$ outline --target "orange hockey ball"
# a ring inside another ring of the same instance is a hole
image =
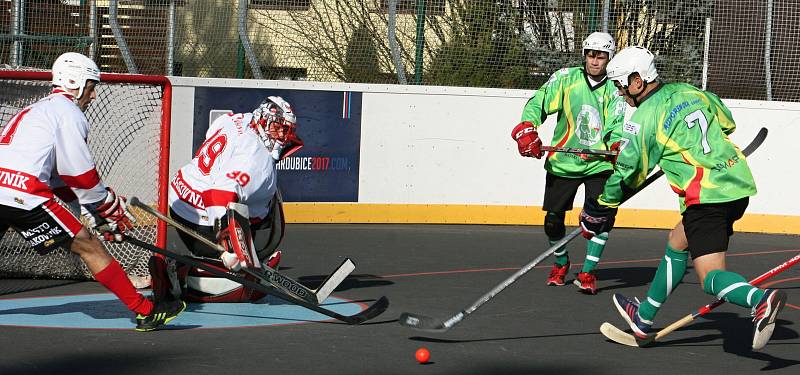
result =
[[[421,364],[427,363],[428,362],[430,358],[430,354],[429,350],[423,347],[416,350],[415,357],[417,361]]]

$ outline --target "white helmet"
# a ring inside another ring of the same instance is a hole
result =
[[[594,50],[598,51],[607,52],[609,56],[609,59],[613,58],[615,53],[616,47],[614,39],[610,34],[603,32],[594,32],[587,37],[583,42],[583,49],[582,51],[585,56],[587,50]]]
[[[261,102],[257,108],[253,111],[253,120],[256,129],[262,140],[275,159],[279,160],[283,157],[287,156],[283,149],[286,144],[291,142],[302,145],[302,143],[296,135],[296,116],[290,104],[280,96],[270,96]],[[278,138],[273,138],[269,133],[270,126],[275,123],[282,128],[282,137]]]
[[[100,72],[96,64],[89,58],[79,53],[72,52],[68,52],[59,56],[55,61],[52,67],[52,84],[67,89],[79,89],[77,98],[80,98],[83,94],[87,81],[92,80],[100,82]]]
[[[637,46],[633,46],[624,49],[615,57],[610,61],[606,68],[608,78],[619,83],[622,87],[628,87],[628,77],[634,73],[638,73],[645,83],[653,82],[658,76],[654,61],[654,56],[650,51],[643,47]]]

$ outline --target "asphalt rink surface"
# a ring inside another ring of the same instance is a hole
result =
[[[542,263],[446,333],[427,333],[400,326],[396,318],[405,311],[446,319],[472,303],[547,249],[547,238],[540,226],[325,224],[288,224],[280,271],[313,288],[347,256],[357,267],[324,304],[350,314],[386,295],[391,302],[388,311],[358,327],[319,318],[300,308],[272,300],[239,306],[193,304],[163,330],[146,333],[134,332],[132,316],[96,282],[69,283],[0,297],[0,374],[311,374],[749,374],[754,373],[797,374],[800,367],[800,268],[794,267],[765,282],[768,286],[785,290],[789,301],[779,316],[772,340],[760,353],[750,349],[752,330],[750,310],[727,303],[670,335],[652,348],[632,348],[608,341],[598,330],[603,321],[626,328],[611,301],[613,292],[643,298],[665,248],[666,230],[618,229],[612,231],[597,273],[599,293],[593,296],[582,294],[571,282],[585,258],[586,241],[579,237],[568,244],[572,265],[565,287],[544,286],[553,258]],[[800,253],[800,236],[735,233],[728,252],[728,268],[751,280]],[[682,282],[661,309],[654,325],[661,329],[715,299],[704,293],[691,266]],[[429,363],[418,364],[414,352],[423,346],[431,352]],[[92,322],[118,322],[109,328],[97,328]],[[44,319],[57,322],[57,328],[40,325]],[[44,308],[41,301],[58,301]],[[64,299],[84,298],[83,303]]]

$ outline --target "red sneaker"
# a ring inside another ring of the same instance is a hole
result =
[[[280,250],[276,250],[276,251],[271,254],[273,255],[270,255],[265,263],[266,266],[275,270],[277,270],[279,265],[281,256],[281,252]]]
[[[564,266],[560,266],[556,264],[554,264],[548,277],[546,285],[551,286],[561,286],[565,285],[565,277],[568,271],[571,264],[568,261]]]
[[[580,288],[583,293],[593,295],[597,294],[596,277],[594,273],[579,272],[576,279],[574,280],[574,284]]]

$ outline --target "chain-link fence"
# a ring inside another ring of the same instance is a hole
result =
[[[226,77],[351,82],[519,88],[536,88],[554,69],[581,64],[580,43],[591,31],[607,31],[616,37],[620,46],[645,45],[658,55],[657,64],[663,79],[688,82],[711,90],[727,98],[800,101],[797,41],[800,36],[800,1],[794,0],[450,0],[21,0],[0,0],[0,64],[46,68],[63,51],[79,51],[93,56],[105,72],[129,72],[206,77]]]

